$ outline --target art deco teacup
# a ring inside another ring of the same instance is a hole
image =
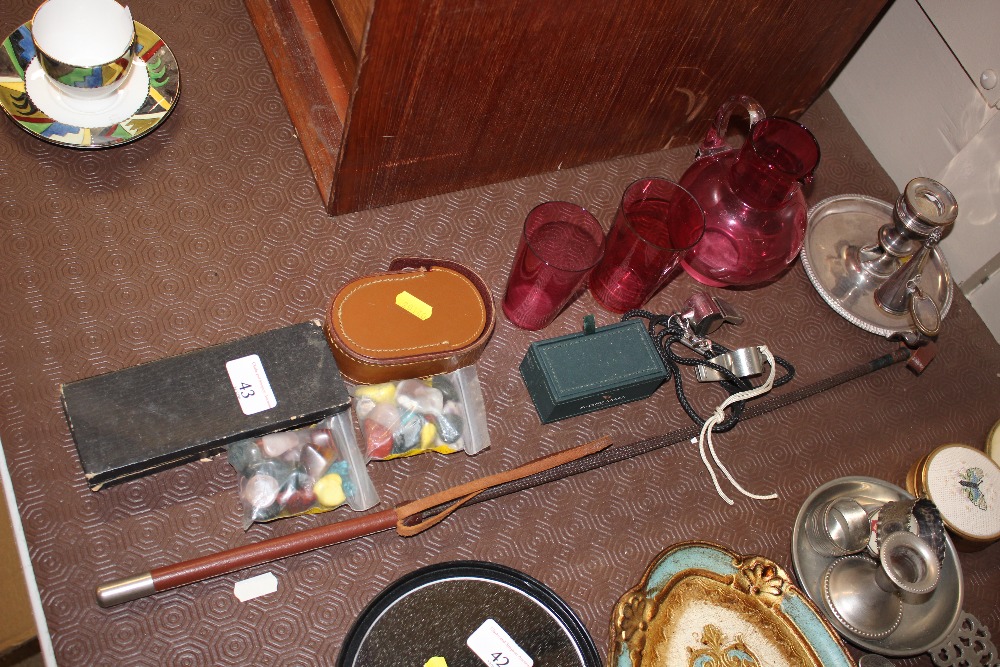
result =
[[[63,94],[81,100],[97,100],[111,95],[125,80],[131,67],[135,50],[135,30],[131,12],[114,0],[47,0],[36,11],[32,20],[32,36],[40,65],[48,78]]]

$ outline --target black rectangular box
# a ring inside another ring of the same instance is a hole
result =
[[[640,320],[629,320],[596,329],[589,333],[583,332],[536,342],[531,344],[520,366],[520,371],[542,423],[548,423],[648,397],[666,380],[666,371],[652,340]]]
[[[291,326],[63,385],[61,391],[65,410],[87,480],[92,489],[217,453],[232,441],[316,422],[349,406],[349,397],[319,322],[314,321]]]

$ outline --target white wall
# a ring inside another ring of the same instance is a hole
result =
[[[941,246],[957,283],[1000,341],[1000,132],[1000,113],[992,103],[1000,97],[1000,86],[986,89],[981,74],[985,68],[1000,72],[1000,3],[995,0],[896,0],[832,85],[831,92],[870,149],[900,189],[913,177],[928,176],[937,179],[954,192],[959,204],[959,217],[953,229]]]

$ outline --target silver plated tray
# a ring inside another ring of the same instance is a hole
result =
[[[963,600],[963,588],[961,568],[953,543],[947,538],[946,547],[947,551],[938,586],[925,602],[918,604],[903,602],[902,616],[899,627],[886,637],[876,640],[860,637],[840,623],[825,602],[822,592],[822,579],[827,568],[835,559],[817,554],[808,544],[804,524],[817,506],[839,497],[854,498],[870,510],[887,502],[913,498],[902,489],[882,480],[866,477],[844,477],[826,483],[811,494],[801,507],[794,524],[792,539],[792,559],[794,571],[800,586],[840,635],[855,645],[872,652],[891,657],[912,656],[927,652],[946,639],[960,618]]]
[[[875,301],[874,292],[884,281],[862,271],[859,263],[858,249],[877,243],[879,229],[892,220],[892,204],[862,195],[835,195],[821,201],[809,209],[807,231],[800,255],[807,274],[814,287],[831,308],[854,325],[873,333],[887,337],[899,334],[917,332],[909,313],[894,315],[881,309]],[[932,252],[919,281],[920,290],[935,302],[943,319],[950,308],[953,296],[953,283],[943,254],[936,247]]]

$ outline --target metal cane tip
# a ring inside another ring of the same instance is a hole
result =
[[[152,576],[149,572],[109,582],[98,586],[96,590],[97,603],[104,608],[131,601],[150,595],[156,592]]]

